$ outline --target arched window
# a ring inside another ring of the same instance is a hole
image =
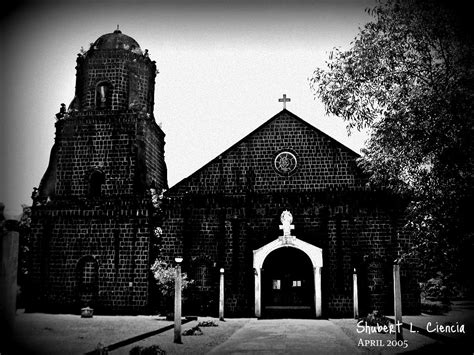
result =
[[[194,269],[194,273],[193,278],[197,287],[205,287],[210,286],[211,283],[209,269],[207,265],[203,264],[198,266]]]
[[[102,186],[105,182],[105,177],[104,173],[98,170],[95,170],[90,174],[89,179],[89,196],[92,197],[100,197],[102,193]]]
[[[96,109],[111,109],[112,105],[112,85],[108,82],[104,81],[97,84],[96,90],[95,103]]]
[[[80,280],[82,285],[90,285],[95,283],[96,275],[96,264],[93,260],[89,260],[84,263],[82,270],[81,276],[81,280]]]
[[[81,307],[89,305],[92,306],[97,296],[98,288],[98,265],[97,261],[94,257],[89,255],[81,258],[78,262],[76,266],[76,277],[78,297]]]

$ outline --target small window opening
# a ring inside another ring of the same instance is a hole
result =
[[[273,290],[280,290],[281,288],[281,280],[273,280]]]
[[[198,267],[197,266],[195,273],[195,281],[197,286],[204,287],[208,286],[210,282],[209,277],[210,277],[208,268],[206,265],[202,265]]]
[[[102,193],[102,186],[105,182],[105,178],[104,173],[103,173],[99,171],[95,171],[90,175],[89,188],[89,193],[90,197],[100,197]]]
[[[84,264],[83,268],[82,277],[82,284],[85,285],[89,285],[94,283],[95,281],[95,263],[92,261],[88,261]]]

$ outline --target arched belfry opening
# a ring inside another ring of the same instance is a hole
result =
[[[111,83],[107,81],[101,81],[96,85],[95,98],[95,105],[96,109],[101,110],[108,110],[112,109],[112,90],[113,88]]]
[[[284,211],[281,216],[282,224],[279,228],[283,230],[283,235],[253,252],[253,260],[255,287],[255,317],[270,316],[299,317],[301,316],[322,317],[321,269],[323,265],[322,249],[301,240],[292,235],[291,230],[295,228],[292,224],[292,214],[288,211]]]

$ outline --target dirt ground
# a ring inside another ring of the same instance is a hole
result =
[[[82,354],[149,332],[150,332],[174,323],[157,316],[107,316],[95,315],[91,318],[82,318],[78,315],[33,313],[25,313],[19,309],[15,322],[14,335],[9,341],[13,345],[8,353],[15,354],[46,354],[50,355],[61,354]],[[128,354],[134,346],[144,346],[157,345],[168,354],[205,354],[217,345],[223,342],[248,321],[248,319],[231,319],[223,321],[213,318],[199,317],[198,321],[192,321],[181,326],[183,331],[196,326],[199,322],[212,320],[219,326],[215,327],[202,327],[203,335],[195,336],[182,336],[183,344],[173,344],[173,329],[117,349],[109,352],[111,354]]]
[[[19,310],[16,317],[13,336],[6,338],[2,332],[0,339],[0,355],[13,354],[66,354],[71,355],[91,352],[98,348],[104,348],[111,345],[174,324],[158,316],[113,316],[95,315],[91,318],[82,318],[78,315],[62,314],[28,313]],[[426,354],[437,352],[463,354],[463,351],[453,351],[458,339],[472,345],[471,341],[474,327],[474,302],[453,304],[453,308],[448,314],[435,316],[431,315],[405,316],[403,321],[424,328],[428,322],[443,324],[463,324],[467,332],[458,334],[444,334],[457,341],[443,344],[428,337],[405,330],[403,336],[408,346],[388,346],[394,338],[394,334],[368,333],[357,331],[357,321],[353,319],[329,319],[329,321],[345,334],[351,341],[355,350],[370,353],[416,353]],[[156,344],[168,354],[206,354],[228,339],[241,328],[247,329],[252,319],[241,319],[229,318],[224,321],[208,317],[199,317],[198,321],[192,321],[182,325],[182,331],[192,328],[200,322],[209,321],[216,323],[218,327],[201,327],[202,335],[182,336],[182,344],[174,344],[173,339],[174,331],[171,329],[110,351],[109,354],[129,354],[131,349],[136,346],[147,347]],[[9,351],[1,351],[7,341],[10,345]],[[249,339],[254,340],[254,333],[249,333]],[[472,355],[471,345],[467,352]],[[378,343],[374,345],[370,341]],[[380,344],[385,345],[381,349]]]

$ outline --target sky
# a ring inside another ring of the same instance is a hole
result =
[[[308,81],[316,67],[324,67],[330,51],[335,47],[347,50],[361,27],[372,18],[363,10],[374,5],[373,0],[341,1],[244,1],[234,2],[216,1],[174,2],[152,1],[49,1],[32,0],[19,3],[1,16],[0,29],[2,34],[1,85],[2,115],[0,119],[0,200],[11,214],[19,213],[22,204],[30,205],[32,188],[38,186],[47,167],[55,133],[54,116],[63,102],[68,106],[74,95],[76,58],[82,46],[85,50],[101,35],[112,32],[119,26],[121,32],[135,39],[143,50],[148,49],[151,59],[156,62],[159,73],[156,79],[154,116],[165,133],[165,159],[168,170],[168,183],[170,187],[188,176],[282,110],[282,103],[277,101],[285,93],[290,99],[287,109],[358,153],[364,144],[368,134],[355,131],[348,137],[345,123],[339,118],[326,115],[324,107],[311,90]]]

